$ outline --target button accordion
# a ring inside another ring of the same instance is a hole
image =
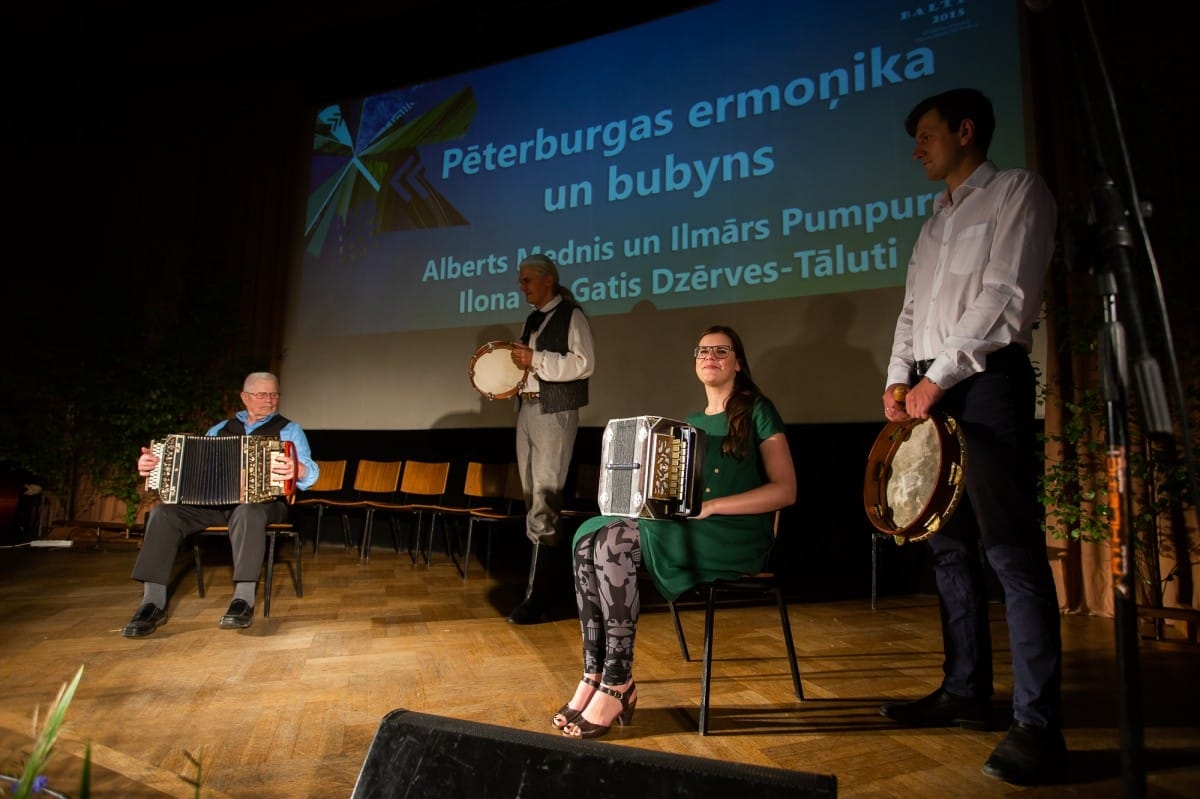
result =
[[[280,481],[271,471],[272,463],[281,457],[294,454],[294,444],[272,436],[204,436],[173,434],[151,442],[151,451],[160,461],[146,480],[146,489],[157,492],[161,502],[168,504],[220,505],[267,502],[294,493],[294,481]]]
[[[603,433],[598,503],[601,514],[656,519],[694,516],[700,511],[702,488],[702,470],[705,441],[704,432],[684,422],[657,416],[640,416],[610,420]]]

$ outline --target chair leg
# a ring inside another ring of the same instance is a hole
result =
[[[701,694],[701,702],[699,718],[699,735],[707,735],[711,669],[712,659],[716,588],[709,586],[706,607]]]
[[[433,540],[435,536],[436,519],[431,518],[431,523],[429,529],[424,558],[426,566],[431,564]],[[424,515],[424,511],[417,511],[417,529],[420,531]]]
[[[294,555],[295,559],[294,572],[294,585],[297,597],[303,597],[302,574],[302,545],[301,538],[298,528],[294,536],[295,540]]]
[[[447,555],[453,563],[457,565],[457,540],[452,537],[450,529],[449,517],[442,513],[435,511],[432,518],[433,529],[436,529],[439,519],[441,520],[443,535],[443,541]]]
[[[319,543],[321,530],[321,526],[324,512],[324,505],[318,505],[317,508],[316,527],[314,531],[313,552],[315,558],[319,553]]]
[[[360,545],[360,561],[369,561],[371,542],[371,537],[374,513],[374,509],[367,509],[365,513]]]
[[[273,531],[268,531],[268,548],[266,568],[266,577],[264,591],[264,618],[269,618],[272,592],[275,552],[276,535]]]
[[[439,515],[441,516],[444,534],[447,544],[447,549],[450,554],[451,560],[456,569],[465,578],[464,564],[460,561],[458,546],[459,541],[458,536],[458,526],[461,517],[444,514],[435,514],[435,523]],[[452,537],[451,529],[452,523],[454,527],[453,540],[453,544],[451,543]]]
[[[408,538],[408,552],[411,562],[414,566],[418,563],[420,555],[420,529],[419,520],[414,512],[413,529],[410,530]],[[395,514],[393,514],[395,525],[393,531],[398,552],[399,521]]]
[[[680,619],[678,609],[674,601],[668,602],[671,611],[678,642],[680,647],[681,655],[685,662],[690,662],[690,656]]]
[[[430,510],[430,519],[429,532],[426,546],[425,559],[426,565],[431,565],[433,540],[435,538],[439,513],[436,511]],[[443,522],[445,552],[453,561],[453,554],[451,550],[449,534],[447,530]],[[418,511],[418,518],[423,518],[425,511]]]
[[[203,570],[200,546],[200,536],[198,533],[193,540],[193,549],[195,569],[198,589],[198,595],[201,599],[205,597],[205,587],[203,575]]]
[[[776,596],[782,628],[794,689],[795,696],[800,700],[804,699],[802,686],[788,614],[781,587],[776,586],[773,590]]]
[[[464,551],[461,571],[463,580],[466,582],[470,565],[474,519],[468,516],[467,523],[467,529],[464,547]]]

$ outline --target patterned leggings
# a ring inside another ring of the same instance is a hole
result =
[[[622,519],[610,523],[581,539],[575,549],[574,560],[578,607],[583,641],[584,672],[588,674],[602,673],[602,682],[608,685],[624,685],[631,677],[635,634],[640,607],[637,568],[641,561],[640,535],[636,519]]]

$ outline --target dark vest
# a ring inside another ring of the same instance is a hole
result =
[[[576,409],[588,404],[588,379],[563,382],[551,382],[539,378],[540,404],[542,413],[550,413]],[[564,299],[549,317],[537,338],[536,350],[564,354],[568,352],[569,329],[572,315],[579,306]]]
[[[278,436],[286,425],[290,423],[289,419],[279,414],[254,430],[251,435],[260,436]],[[244,424],[235,417],[226,421],[222,428],[217,431],[215,435],[224,436],[242,436],[247,435]]]

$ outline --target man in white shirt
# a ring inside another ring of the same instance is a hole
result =
[[[909,262],[904,303],[897,321],[883,399],[884,415],[891,423],[943,413],[958,420],[966,436],[965,496],[946,525],[929,539],[940,602],[945,656],[941,688],[921,700],[883,704],[881,714],[908,726],[989,729],[993,688],[992,648],[981,549],[1003,589],[1013,668],[1012,726],[983,766],[984,774],[1019,785],[1056,782],[1065,770],[1066,748],[1061,729],[1061,640],[1059,606],[1047,555],[1037,490],[1036,379],[1028,354],[1054,246],[1057,206],[1043,179],[1027,169],[1000,169],[986,157],[996,123],[990,100],[975,89],[954,89],[918,102],[904,123],[915,142],[914,154],[929,179],[947,183],[922,229]]]

